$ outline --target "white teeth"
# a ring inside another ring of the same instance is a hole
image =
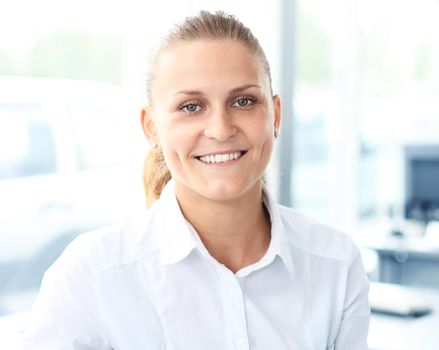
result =
[[[232,160],[238,159],[242,154],[241,152],[233,152],[235,153],[226,154],[208,155],[199,157],[200,160],[205,163],[217,163],[226,162]]]

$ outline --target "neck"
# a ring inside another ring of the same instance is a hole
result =
[[[210,254],[219,262],[225,265],[234,273],[240,269],[256,262],[263,256],[268,248],[270,240],[270,223],[269,216],[262,202],[262,184],[259,184],[239,198],[228,201],[214,201],[193,192],[177,191],[177,198],[184,216],[196,230]]]

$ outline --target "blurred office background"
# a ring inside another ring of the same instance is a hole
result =
[[[284,120],[268,174],[268,183],[278,200],[353,235],[362,249],[365,264],[371,280],[408,288],[389,293],[414,296],[433,310],[427,315],[398,320],[398,316],[374,314],[371,327],[370,346],[377,349],[434,349],[435,333],[430,331],[432,322],[438,322],[439,302],[439,114],[439,2],[435,0],[337,0],[333,1],[313,0],[234,1],[230,0],[94,1],[15,0],[0,3],[0,349],[14,341],[14,331],[21,328],[38,290],[42,274],[72,239],[81,232],[115,222],[144,209],[141,175],[143,158],[149,148],[141,133],[138,112],[145,99],[145,76],[149,53],[172,24],[201,9],[222,10],[235,15],[252,29],[264,48],[272,68],[274,90],[283,98]],[[386,337],[377,336],[377,327],[385,331]],[[377,299],[390,292],[379,289]],[[418,340],[403,338],[414,332]]]

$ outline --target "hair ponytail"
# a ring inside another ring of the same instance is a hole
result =
[[[144,162],[143,177],[144,190],[146,195],[146,199],[147,207],[150,208],[153,202],[159,198],[163,189],[168,182],[171,178],[171,174],[167,166],[162,152],[160,148],[151,148]]]

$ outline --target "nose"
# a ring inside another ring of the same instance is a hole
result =
[[[232,117],[227,112],[224,108],[218,108],[212,112],[209,118],[208,124],[204,131],[205,136],[209,138],[215,139],[221,142],[227,141],[230,138],[236,135],[237,131],[236,125],[234,125]]]

